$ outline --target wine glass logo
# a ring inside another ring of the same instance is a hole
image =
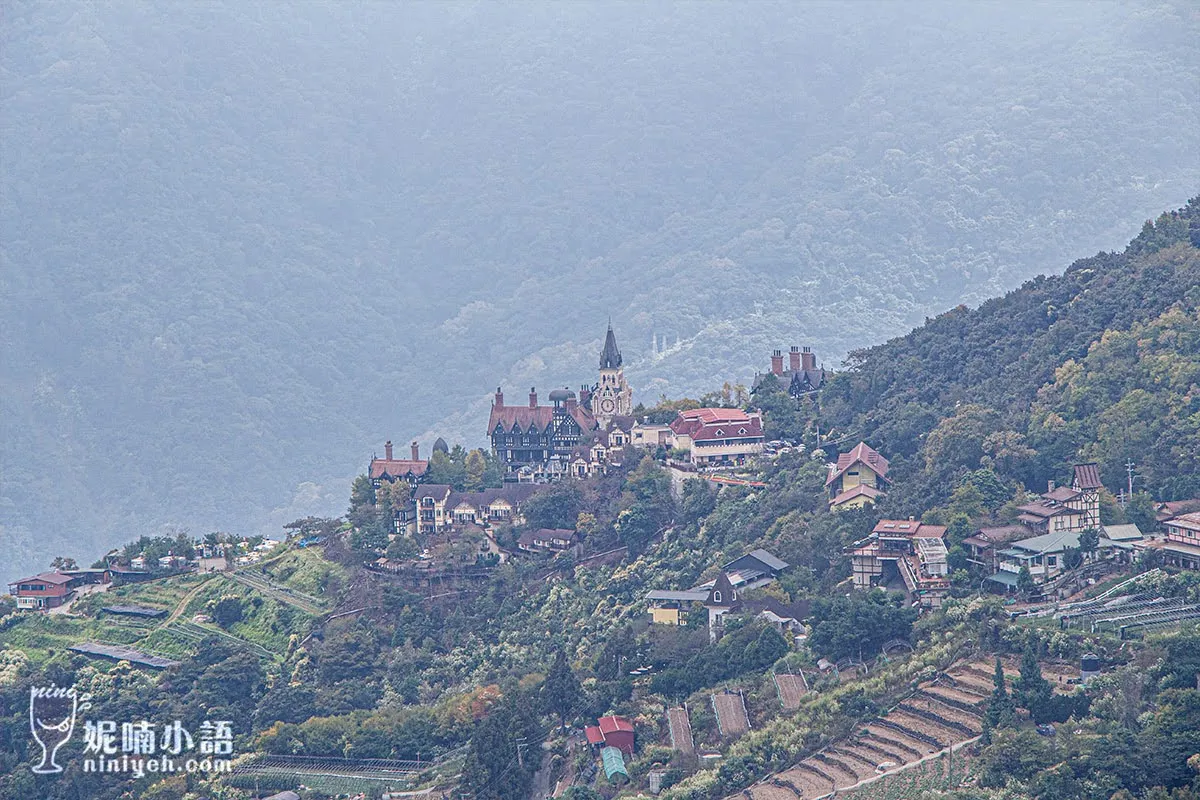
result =
[[[30,726],[33,737],[42,746],[42,757],[40,763],[33,767],[32,772],[40,774],[62,773],[64,768],[56,763],[55,758],[58,751],[71,737],[80,703],[80,699],[75,687],[32,687],[30,691]]]

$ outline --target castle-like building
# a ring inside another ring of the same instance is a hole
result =
[[[540,405],[536,388],[531,387],[527,405],[507,405],[501,387],[496,389],[487,427],[493,454],[511,470],[537,474],[592,475],[612,460],[611,455],[629,443],[629,432],[632,427],[632,391],[623,373],[622,358],[610,323],[599,359],[599,381],[594,384],[581,386],[578,395],[568,388],[551,391],[548,396],[551,405]]]
[[[809,347],[791,346],[789,354],[789,369],[783,369],[783,352],[777,349],[772,352],[770,373],[764,374],[756,373],[751,389],[757,389],[761,382],[769,375],[773,375],[792,397],[799,398],[817,392],[826,385],[829,374],[823,366],[817,367],[816,356]]]

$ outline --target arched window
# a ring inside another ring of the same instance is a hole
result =
[[[718,590],[713,591],[713,602],[718,603],[722,602],[722,593]]]

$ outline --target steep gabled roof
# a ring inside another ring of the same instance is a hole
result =
[[[388,476],[395,478],[400,478],[410,474],[414,476],[422,476],[428,468],[428,462],[424,460],[393,460],[373,458],[370,463],[369,476],[373,481]]]
[[[515,425],[523,432],[533,429],[539,433],[544,432],[551,422],[554,408],[550,406],[497,406],[492,406],[488,427],[488,434],[492,433],[498,424],[508,433]]]
[[[416,501],[427,497],[431,497],[440,500],[446,499],[453,488],[449,485],[441,484],[424,484],[417,486],[413,496]]]
[[[866,484],[857,484],[851,488],[836,495],[830,502],[830,506],[837,506],[845,503],[860,496],[865,496],[872,501],[886,493]]]
[[[826,482],[826,486],[830,485],[856,463],[861,463],[882,479],[886,480],[889,464],[888,460],[864,442],[860,442],[850,452],[839,455],[837,463],[831,470]]]
[[[617,346],[614,333],[610,323],[607,330],[605,343],[601,353],[599,365],[600,369],[617,369],[621,367],[622,363],[622,359],[621,354]]]
[[[720,607],[730,607],[734,605],[735,601],[735,591],[731,581],[727,573],[721,572],[718,576],[711,589],[705,605]],[[720,594],[720,600],[716,599],[718,591]]]
[[[1078,490],[1087,490],[1104,488],[1100,479],[1097,463],[1089,463],[1087,464],[1075,465],[1074,470],[1073,487]]]

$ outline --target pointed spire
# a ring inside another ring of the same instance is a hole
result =
[[[617,369],[621,367],[622,363],[622,359],[621,354],[617,346],[610,319],[608,327],[604,346],[600,358],[600,369]]]

